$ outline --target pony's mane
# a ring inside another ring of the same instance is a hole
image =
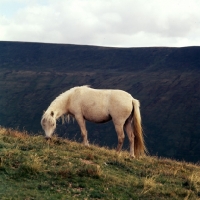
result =
[[[62,93],[58,96],[56,98],[53,102],[59,100],[63,98],[63,96],[70,94],[70,92],[72,92],[77,89],[80,88],[90,88],[90,85],[84,85],[82,86],[77,86],[70,89]]]
[[[75,119],[72,115],[68,114],[65,114],[60,117],[62,121],[62,123],[63,125],[66,121],[66,123],[70,123],[71,119],[73,120],[73,123]]]
[[[70,89],[71,90],[73,90],[79,88],[91,88],[91,86],[89,85],[84,85],[82,86],[77,86]]]
[[[90,86],[88,85],[85,85],[81,86],[77,86],[70,89],[62,93],[58,96],[56,97],[54,101],[52,101],[52,102],[44,114],[43,113],[42,119],[44,119],[50,122],[52,122],[52,117],[50,112],[52,111],[55,112],[58,107],[58,105],[62,105],[62,104],[64,105],[65,100],[70,93],[74,92],[76,89],[81,88],[90,88]],[[74,118],[71,115],[65,114],[59,117],[59,118],[61,117],[63,123],[65,122],[69,123],[70,122],[70,118]]]

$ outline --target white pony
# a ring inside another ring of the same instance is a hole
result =
[[[56,120],[64,115],[70,115],[74,117],[77,121],[80,127],[84,145],[88,146],[87,132],[86,128],[85,121],[86,120],[97,123],[101,123],[113,120],[114,125],[118,136],[118,141],[117,152],[121,151],[125,135],[124,134],[124,128],[127,134],[130,144],[130,156],[134,158],[135,156],[138,157],[146,152],[147,152],[144,142],[142,129],[141,124],[141,119],[139,105],[140,107],[139,101],[135,99],[128,93],[124,91],[120,90],[106,90],[94,89],[87,86],[81,86],[79,87],[75,87],[68,90],[57,97],[50,105],[42,117],[41,122],[42,127],[45,132],[46,139],[50,139],[56,127]]]

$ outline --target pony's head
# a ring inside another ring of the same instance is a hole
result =
[[[41,120],[41,125],[44,131],[45,131],[45,135],[46,139],[50,139],[56,127],[56,120],[54,112],[53,111],[47,112],[49,111],[45,112]]]

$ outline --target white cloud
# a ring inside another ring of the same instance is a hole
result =
[[[126,47],[143,46],[179,46],[200,45],[200,41],[199,37],[200,31],[200,14],[199,9],[200,5],[200,1],[196,0],[162,0],[164,1],[156,0],[147,1],[145,0],[82,0],[60,0],[56,1],[50,0],[43,1],[35,0],[22,0],[6,1],[0,0],[0,7],[4,8],[3,12],[0,8],[0,40],[23,41],[62,43],[84,44],[106,46],[122,46]],[[8,8],[12,5],[11,14]],[[7,6],[8,10],[4,11]]]

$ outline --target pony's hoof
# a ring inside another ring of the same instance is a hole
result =
[[[115,156],[117,157],[121,157],[121,152],[120,151],[116,151]]]
[[[135,155],[130,155],[131,160],[132,159],[135,159]]]
[[[90,147],[89,142],[83,142],[83,145],[89,147],[89,145]]]

